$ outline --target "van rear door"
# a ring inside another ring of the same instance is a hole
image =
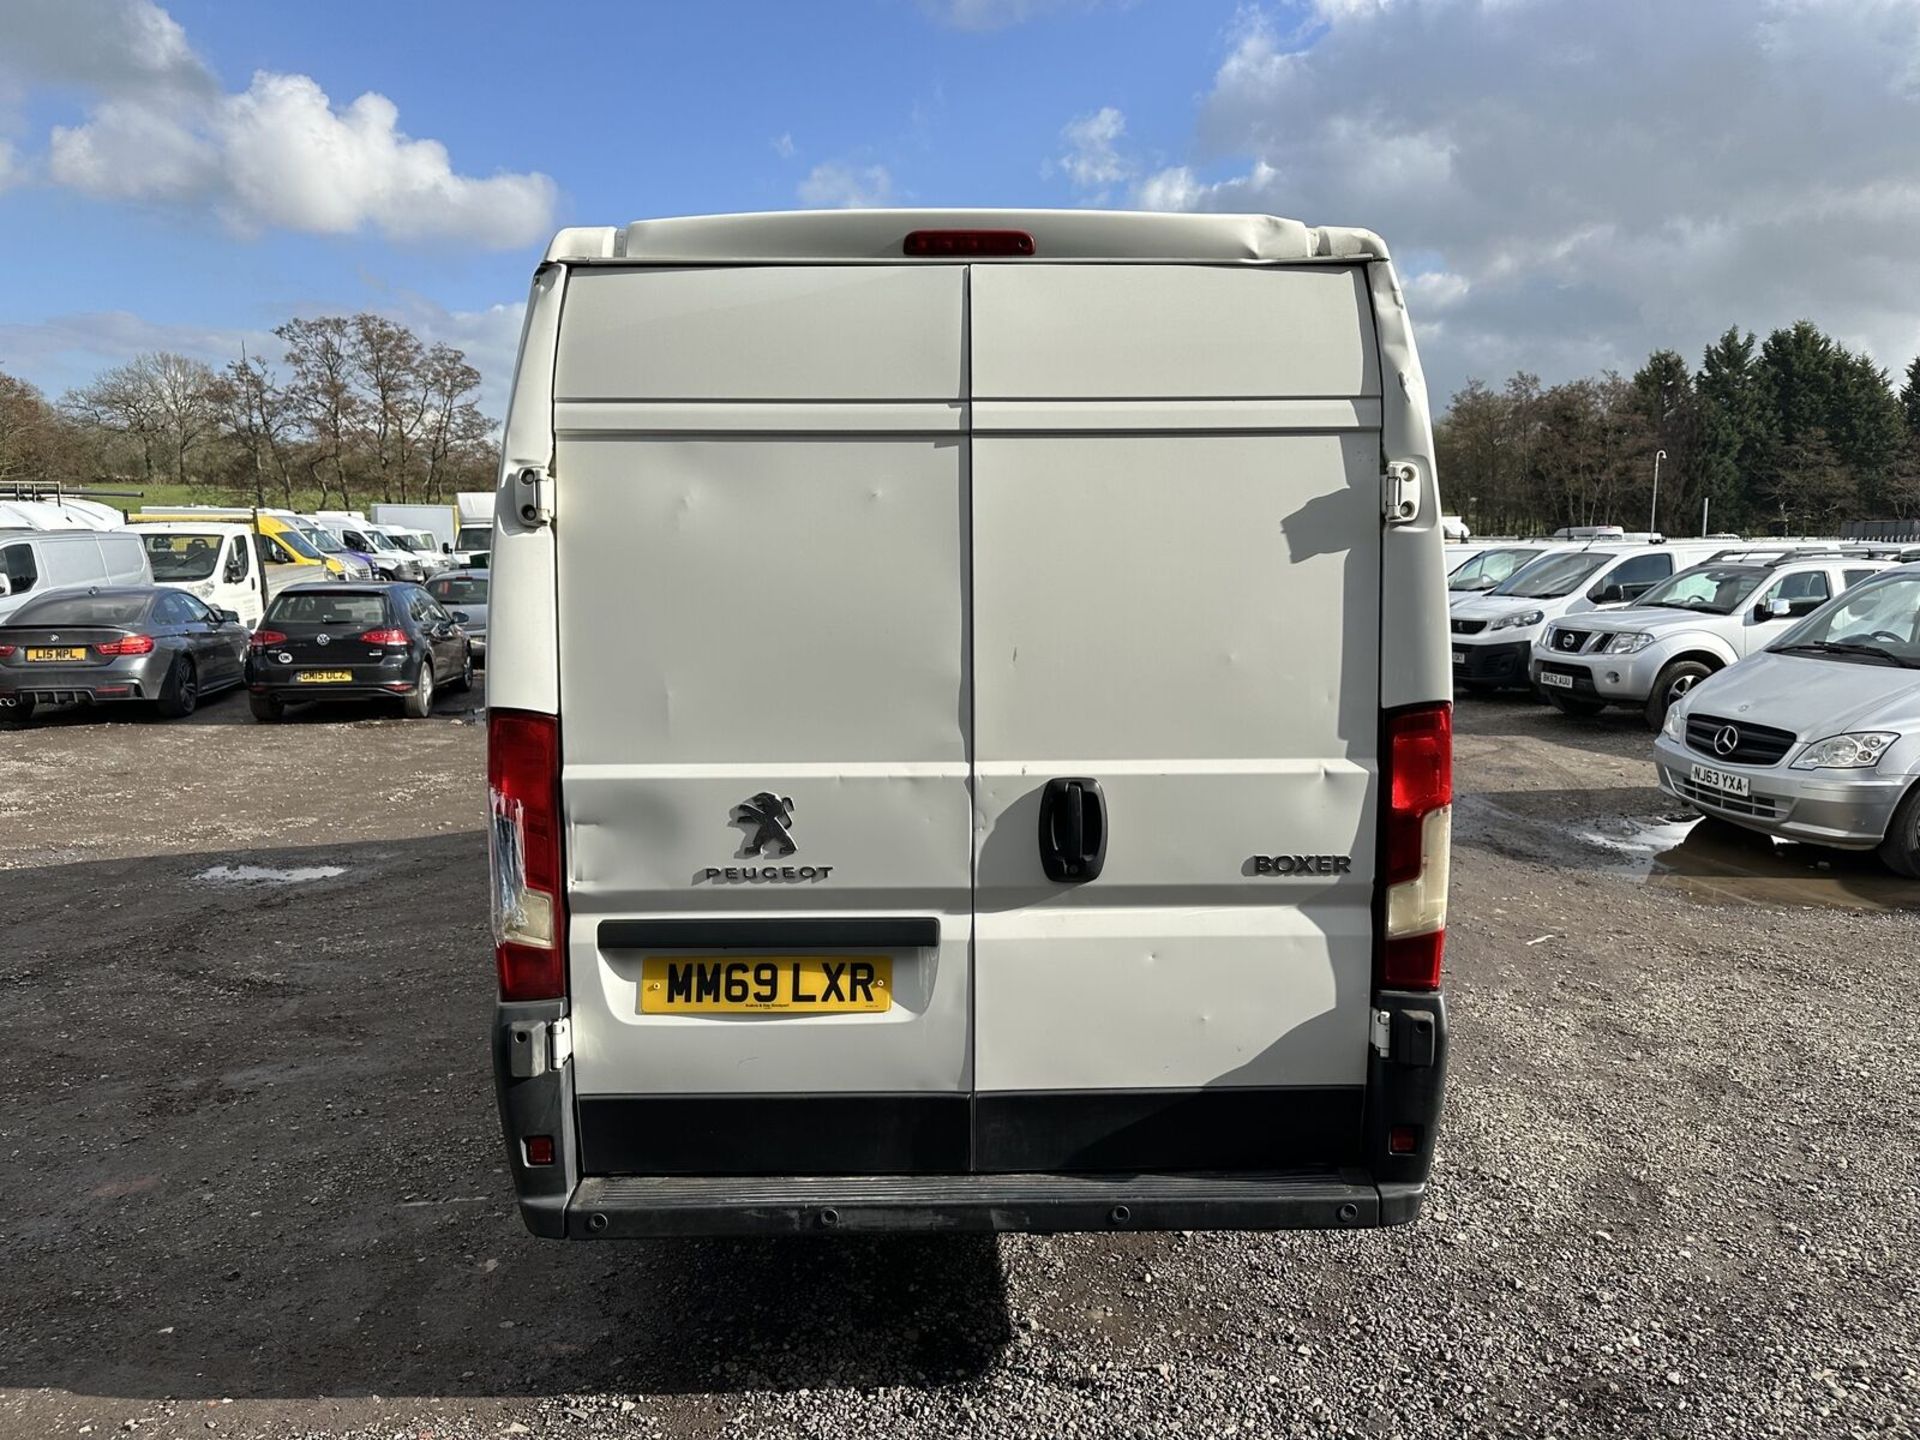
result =
[[[1361,267],[976,265],[972,276],[974,712],[976,730],[975,1165],[986,1170],[1209,1170],[1339,1166],[1359,1158],[1368,1064],[1380,713],[1381,413],[1378,349]]]
[[[570,277],[554,377],[555,474],[565,479],[564,513],[555,527],[569,900],[571,1025],[582,1166],[587,1175],[863,1174],[963,1171],[969,1164],[971,863],[963,316],[964,267],[827,266],[583,270]],[[836,1005],[810,1014],[759,1010],[762,998]]]

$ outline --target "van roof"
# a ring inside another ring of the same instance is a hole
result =
[[[167,521],[145,520],[134,518],[127,528],[131,531],[170,534],[202,534],[247,535],[252,533],[249,526],[229,521],[211,519],[203,521]]]
[[[901,262],[906,234],[918,230],[1020,230],[1033,235],[1036,261],[1288,262],[1382,260],[1389,258],[1385,243],[1370,230],[1342,227],[1310,227],[1298,221],[1258,214],[1202,214],[1076,210],[876,209],[747,213],[639,220],[622,227],[573,227],[558,232],[545,254],[547,262],[711,263],[716,262]],[[981,257],[1015,264],[1028,257]]]

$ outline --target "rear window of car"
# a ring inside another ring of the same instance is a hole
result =
[[[435,581],[427,587],[436,600],[449,605],[486,604],[488,595],[488,583],[485,579],[473,578],[454,578]]]
[[[275,599],[266,613],[265,621],[280,624],[327,626],[376,626],[387,620],[387,601],[384,594],[328,591],[323,593],[284,593]]]
[[[153,597],[146,595],[54,595],[28,603],[16,611],[8,623],[15,626],[33,625],[125,626],[139,622],[147,611]]]

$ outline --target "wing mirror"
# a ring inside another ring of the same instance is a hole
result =
[[[1588,597],[1596,603],[1601,605],[1619,603],[1626,599],[1625,589],[1620,584],[1608,584],[1597,588]]]
[[[1782,598],[1760,603],[1756,608],[1756,619],[1763,621],[1780,618],[1789,618],[1793,613],[1792,603]]]
[[[454,610],[450,612],[452,620],[457,623],[463,625],[469,623],[471,618],[468,612],[461,610]]]
[[[222,623],[233,624],[241,623],[241,617],[235,610],[222,608],[216,612]]]
[[[12,593],[11,578],[4,574],[0,574],[0,597],[10,596]]]

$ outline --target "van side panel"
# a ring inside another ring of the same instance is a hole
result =
[[[1380,687],[1380,402],[1376,344],[1362,268],[980,267],[973,278],[976,754],[978,771],[976,1073],[983,1114],[1015,1116],[1003,1154],[1009,1166],[1078,1168],[1178,1162],[1180,1139],[1232,1109],[1234,1130],[1260,1113],[1266,1159],[1333,1160],[1357,1142],[1370,1010]],[[1047,879],[1036,840],[1042,787],[1057,775],[1097,778],[1106,794],[1105,870],[1083,885]],[[1019,1116],[1055,1135],[1019,1138]],[[1267,1103],[1223,1092],[1273,1089]],[[1231,363],[1209,359],[1216,333]],[[1228,1145],[1222,1164],[1255,1159]],[[1132,1133],[1146,1149],[1107,1142]]]

